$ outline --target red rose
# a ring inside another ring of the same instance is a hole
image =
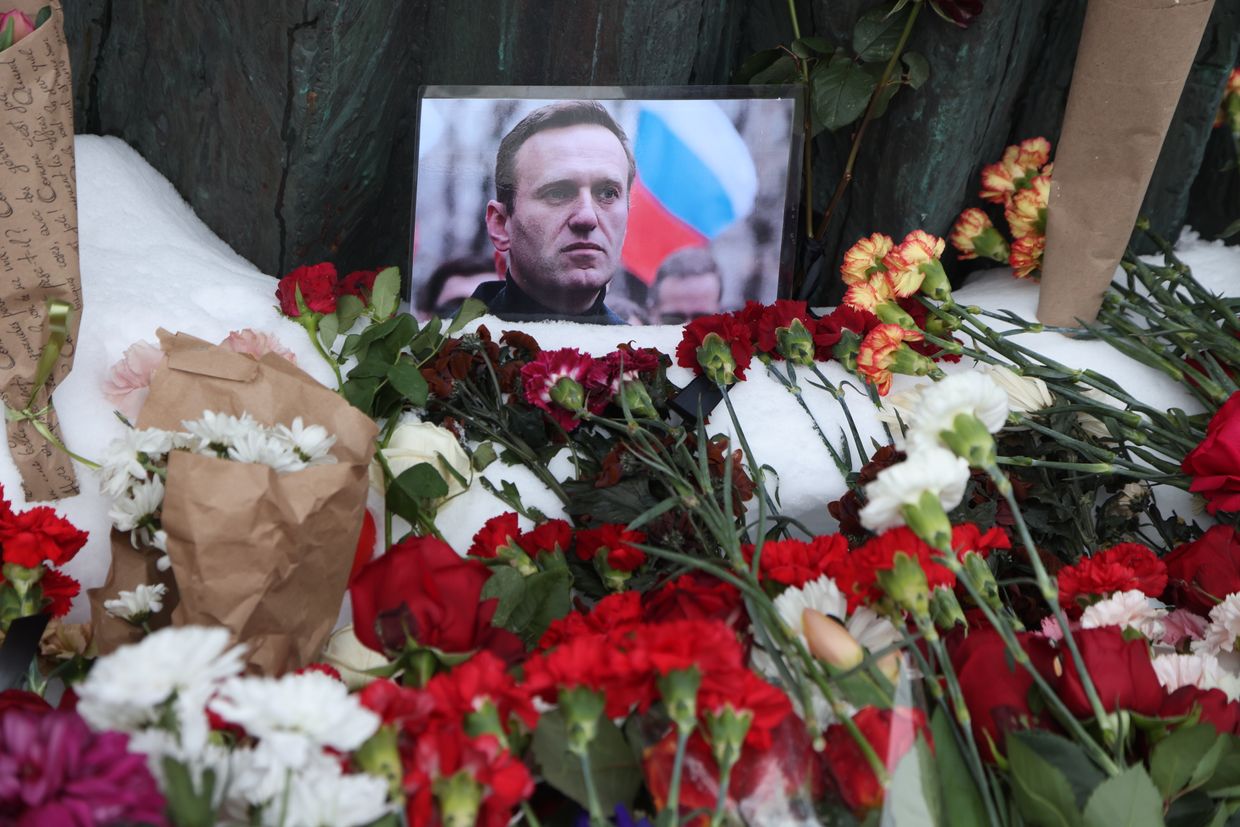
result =
[[[1181,466],[1183,472],[1193,478],[1190,490],[1204,496],[1208,513],[1240,511],[1240,391],[1231,395],[1209,422],[1206,435],[1202,442],[1185,457]]]
[[[1149,716],[1156,715],[1164,701],[1165,693],[1152,666],[1148,646],[1144,639],[1125,640],[1120,628],[1112,626],[1074,631],[1074,636],[1087,670],[1093,681],[1104,709],[1109,712],[1122,709]],[[1040,670],[1071,712],[1082,718],[1092,717],[1094,713],[1086,695],[1074,659],[1063,646],[1051,667],[1040,665]]]
[[[459,557],[448,545],[434,538],[414,537],[390,548],[385,554],[365,566],[350,585],[355,633],[363,644],[381,653],[401,653],[409,644],[454,654],[487,650],[510,662],[520,659],[524,650],[519,638],[507,631],[490,625],[498,603],[497,599],[480,600],[481,593],[491,571],[478,561]]]
[[[36,568],[46,561],[52,565],[61,565],[71,560],[87,541],[88,533],[79,530],[49,507],[44,506],[17,513],[5,509],[0,514],[0,555],[4,561],[28,568]]]
[[[1230,701],[1225,693],[1218,689],[1203,690],[1195,686],[1187,685],[1177,689],[1166,697],[1158,713],[1158,717],[1167,718],[1189,715],[1195,707],[1200,709],[1200,722],[1212,725],[1219,734],[1240,735],[1240,703]]]
[[[736,630],[745,628],[749,624],[739,590],[707,573],[694,570],[666,583],[656,590],[649,591],[642,595],[642,610],[644,621],[653,623],[680,620],[721,620]]]
[[[1172,604],[1205,615],[1227,595],[1240,591],[1240,533],[1228,525],[1215,525],[1196,541],[1179,546],[1164,558],[1168,576]]]
[[[355,554],[350,573],[349,579],[350,583],[365,564],[373,558],[374,548],[377,537],[377,528],[373,517],[367,508],[364,512],[363,523],[356,548]]]
[[[296,295],[299,289],[305,306],[312,312],[326,314],[335,312],[337,297],[337,272],[333,264],[326,262],[317,265],[298,267],[280,280],[276,290],[276,296],[283,314],[292,318],[300,317],[300,309],[297,304]]]
[[[361,270],[352,272],[339,281],[337,291],[337,296],[350,295],[356,296],[364,302],[368,302],[371,294],[376,277],[381,270]]]
[[[1114,592],[1138,590],[1152,597],[1160,597],[1167,585],[1167,566],[1148,547],[1134,543],[1123,543],[1098,552],[1060,570],[1058,574],[1059,599],[1062,606],[1079,609],[1096,597],[1103,597]]]
[[[830,726],[825,733],[826,747],[821,759],[847,805],[859,816],[881,805],[883,801],[884,791],[857,743],[844,726],[837,723]],[[905,708],[883,709],[865,707],[853,716],[853,721],[884,763],[888,771],[893,771],[901,759],[914,745],[918,732],[922,732],[928,742],[931,738],[924,713],[917,709]]]
[[[1033,712],[1028,701],[1034,677],[1023,667],[1016,665],[1010,657],[1000,634],[992,628],[974,628],[951,649],[951,660],[957,674],[964,699],[971,715],[974,737],[984,757],[992,761],[997,757],[993,751],[1003,749],[1007,732],[1032,728],[1045,728],[1052,723],[1045,711]],[[1050,666],[1053,655],[1045,639],[1029,635],[1021,635],[1019,639],[1022,647],[1035,662]]]

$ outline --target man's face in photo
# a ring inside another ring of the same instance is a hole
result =
[[[628,158],[618,138],[604,126],[584,124],[538,131],[520,146],[515,155],[515,197],[511,212],[499,201],[492,201],[487,213],[488,229],[497,249],[509,254],[510,275],[526,293],[555,310],[571,314],[586,312],[618,271],[628,218]]]

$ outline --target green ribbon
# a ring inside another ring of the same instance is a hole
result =
[[[46,441],[72,458],[88,467],[98,469],[100,465],[69,450],[53,433],[44,420],[51,412],[51,403],[39,410],[33,410],[35,400],[50,378],[53,370],[60,358],[68,336],[72,305],[60,299],[48,299],[45,323],[49,331],[47,341],[40,355],[36,368],[32,390],[24,410],[6,410],[6,419],[17,422],[29,422]]]

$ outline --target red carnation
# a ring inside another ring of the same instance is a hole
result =
[[[62,617],[68,614],[74,598],[80,594],[81,588],[80,582],[68,575],[56,569],[45,569],[38,583],[43,599],[46,603],[44,610],[53,617]]]
[[[487,520],[474,536],[467,556],[488,559],[495,559],[499,548],[513,544],[521,534],[518,527],[518,515],[514,512],[505,512]]]
[[[642,595],[642,613],[646,622],[665,622],[679,620],[721,620],[736,630],[741,631],[748,625],[748,616],[745,612],[740,592],[737,588],[707,573],[694,570],[664,584],[659,589],[648,591]]]
[[[526,689],[546,701],[554,703],[561,688],[586,687],[605,694],[605,714],[611,718],[624,717],[635,707],[645,709],[656,699],[650,662],[643,647],[638,645],[637,639],[619,641],[615,636],[585,635],[567,640],[549,651],[532,657],[524,664]]]
[[[783,358],[779,351],[776,330],[790,326],[793,320],[799,320],[809,331],[815,326],[809,314],[806,301],[778,300],[772,304],[763,308],[757,322],[755,337],[758,350],[778,360]]]
[[[426,690],[436,701],[437,708],[456,720],[463,720],[478,709],[482,701],[490,701],[496,708],[500,722],[506,727],[512,717],[517,717],[530,731],[536,727],[539,717],[528,693],[516,683],[501,660],[488,652],[482,652],[448,672],[436,676],[427,683]]]
[[[962,558],[965,553],[972,551],[976,553],[987,560],[994,549],[1008,549],[1012,547],[1011,539],[1001,527],[995,526],[983,533],[974,523],[965,523],[953,526],[951,545],[957,556]]]
[[[523,533],[516,540],[521,549],[532,557],[542,553],[564,552],[570,547],[572,540],[572,530],[569,523],[561,519],[552,519],[541,523],[528,532]]]
[[[772,742],[772,734],[787,717],[794,714],[790,700],[785,692],[767,682],[748,669],[743,668],[735,671],[711,671],[704,674],[699,690],[698,701],[699,716],[709,711],[717,712],[730,705],[735,711],[750,710],[754,715],[745,739],[746,744],[757,749],[770,749]]]
[[[494,599],[481,600],[481,591],[492,573],[483,563],[458,556],[448,545],[434,538],[414,537],[390,548],[387,553],[366,565],[350,585],[355,633],[362,643],[377,652],[401,653],[411,644],[457,655],[487,649],[509,662],[522,658],[525,649],[515,634],[491,625],[498,601]]]
[[[754,345],[749,328],[733,314],[720,314],[696,318],[685,326],[682,339],[676,350],[677,364],[692,369],[699,375],[703,373],[697,352],[707,335],[715,333],[728,345],[734,365],[733,372],[737,380],[743,380],[754,355]]]
[[[576,553],[579,559],[588,561],[596,558],[600,553],[604,555],[604,563],[612,569],[622,572],[632,572],[641,566],[646,560],[645,553],[629,544],[646,542],[645,532],[629,530],[620,524],[605,524],[597,528],[581,530],[577,533],[576,544]]]
[[[521,368],[520,375],[526,401],[544,411],[567,431],[573,430],[580,422],[578,415],[584,409],[596,414],[606,407],[611,397],[607,365],[573,348],[563,348],[555,351],[544,350],[539,352],[535,358]]]
[[[304,304],[312,312],[326,314],[335,312],[337,297],[337,272],[334,265],[326,261],[315,265],[298,267],[280,280],[275,293],[282,313],[292,319],[301,315],[296,296],[299,289]]]
[[[641,593],[630,591],[609,595],[599,601],[589,613],[571,612],[564,617],[553,621],[539,642],[539,649],[549,649],[575,637],[595,635],[613,636],[617,639],[637,628],[642,620]]]
[[[1059,600],[1064,607],[1082,608],[1097,598],[1116,592],[1139,590],[1152,597],[1160,596],[1168,583],[1167,566],[1145,545],[1125,542],[1080,560],[1075,565],[1063,567],[1058,574]]]
[[[49,507],[44,506],[17,513],[4,509],[0,510],[0,554],[4,562],[35,569],[45,561],[53,565],[61,565],[71,560],[87,541],[88,533],[79,530]]]
[[[896,554],[901,553],[918,562],[925,574],[928,587],[931,592],[939,586],[954,588],[956,579],[951,571],[932,559],[936,552],[907,527],[902,526],[889,530],[867,542],[852,553],[847,559],[846,573],[839,576],[841,586],[848,598],[850,610],[857,605],[872,604],[881,600],[885,594],[878,583],[877,572],[894,568]]]
[[[761,548],[759,575],[761,579],[799,588],[825,574],[831,574],[838,570],[848,553],[848,545],[845,538],[837,534],[816,537],[809,542],[793,539],[764,542]],[[755,549],[753,545],[745,544],[741,549],[746,561],[751,563]]]

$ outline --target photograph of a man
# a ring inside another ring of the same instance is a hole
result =
[[[605,324],[626,324],[604,304],[608,287],[618,272],[628,222],[630,189],[635,175],[635,163],[626,133],[597,101],[577,100],[549,104],[528,114],[502,139],[496,156],[495,179],[496,197],[486,205],[486,228],[496,251],[507,254],[507,277],[503,284],[482,284],[473,295],[486,302],[492,315],[519,320],[562,318]]]

